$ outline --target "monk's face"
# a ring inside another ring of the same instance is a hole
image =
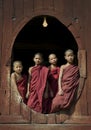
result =
[[[50,63],[54,65],[58,64],[57,63],[57,58],[55,54],[50,54],[49,57],[49,63]]]
[[[69,51],[68,50],[65,54],[65,58],[67,61],[68,62],[72,64],[74,60],[74,56],[73,52]]]
[[[18,62],[14,64],[13,69],[16,73],[20,74],[22,71],[23,67],[21,63]]]
[[[43,61],[42,57],[39,55],[35,55],[34,59],[33,59],[35,63],[35,65],[40,65]]]

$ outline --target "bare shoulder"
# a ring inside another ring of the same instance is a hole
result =
[[[14,72],[11,74],[11,81],[16,80],[16,76]]]
[[[33,66],[32,66],[28,68],[30,69],[28,70],[32,70]]]
[[[33,67],[34,66],[29,67],[28,73],[29,72],[30,74]]]
[[[11,75],[11,77],[15,77],[15,73],[13,72]]]
[[[61,64],[60,69],[64,69],[66,67],[65,63],[64,65],[62,65]]]

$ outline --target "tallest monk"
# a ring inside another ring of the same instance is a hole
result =
[[[66,109],[70,107],[72,102],[73,102],[75,95],[77,89],[79,85],[79,70],[78,66],[74,64],[74,58],[75,58],[73,50],[69,49],[65,51],[65,57],[64,55],[66,62],[67,60],[67,63],[61,66],[60,69],[59,77],[58,82],[58,92],[52,101],[51,109],[51,113],[58,112],[58,111]]]
[[[48,107],[43,105],[47,104],[43,102],[47,101],[45,100],[47,97],[48,96],[46,87],[47,85],[47,84],[48,68],[42,65],[43,59],[43,57],[41,53],[36,53],[34,56],[33,60],[35,64],[35,65],[29,68],[29,82],[28,89],[29,87],[28,93],[29,93],[27,105],[32,109],[37,112],[42,113],[46,113],[43,111],[47,111],[45,109],[45,107]]]

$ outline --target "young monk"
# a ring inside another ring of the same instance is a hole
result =
[[[74,63],[74,58],[75,58],[73,50],[69,49],[65,51],[65,56],[64,56],[66,61],[68,62],[60,67],[60,71],[58,83],[58,92],[54,99],[53,99],[51,108],[51,112],[55,112],[59,111],[63,109],[69,108],[74,98],[76,90],[77,90],[79,83],[79,72],[78,65],[77,67]]]
[[[50,93],[52,97],[55,97],[56,93],[57,95],[58,89],[58,82],[59,72],[60,70],[58,66],[57,67],[57,62],[58,60],[56,56],[56,54],[53,54],[53,53],[49,55],[49,64],[50,62],[49,70],[49,74],[48,79],[49,87],[51,90],[50,89],[51,93]]]
[[[48,68],[42,65],[43,61],[43,57],[41,53],[36,53],[34,56],[33,60],[35,64],[35,65],[29,68],[29,88],[28,93],[29,93],[27,105],[32,109],[37,112],[44,113],[46,113],[46,109],[48,107],[44,105],[47,103],[44,103],[46,98],[48,98],[48,94],[46,90],[47,90],[46,88],[47,84]]]
[[[21,61],[14,61],[13,64],[13,71],[14,71],[11,75],[11,87],[13,87],[13,89],[16,93],[16,95],[17,95],[19,100],[21,100],[19,101],[23,100],[25,104],[27,100],[26,99],[27,85],[27,77],[28,76],[24,75],[21,74],[23,69],[23,66]]]

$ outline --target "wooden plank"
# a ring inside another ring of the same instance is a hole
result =
[[[33,125],[29,124],[1,124],[0,126],[0,130],[7,130],[5,129],[10,130],[23,130],[21,129],[26,130],[91,130],[91,125],[81,124],[83,125],[75,124],[66,124],[68,125],[64,124],[55,125],[51,124],[53,125],[49,124],[51,125],[41,124],[37,125],[39,124],[35,125],[37,124],[31,124]]]
[[[43,0],[41,1],[43,1],[43,5],[44,11],[45,9],[54,10],[54,0],[45,0],[47,1]]]
[[[34,0],[34,12],[38,10],[43,9],[43,0]]]
[[[30,16],[33,11],[34,11],[34,0],[24,0],[24,16],[26,17]]]
[[[12,23],[13,27],[12,29],[13,31],[16,27],[18,23],[19,24],[20,21],[23,20],[24,16],[24,0],[12,0],[11,4],[12,2],[11,8],[12,6]]]
[[[3,38],[2,40],[3,35],[2,37],[3,33],[3,30],[2,32],[3,28],[3,0],[0,0],[0,60],[2,57],[2,52],[1,54],[2,50],[2,42]],[[1,61],[0,63],[0,88],[1,86]]]
[[[86,78],[86,50],[79,50],[78,55],[78,62],[80,73],[80,77]]]

